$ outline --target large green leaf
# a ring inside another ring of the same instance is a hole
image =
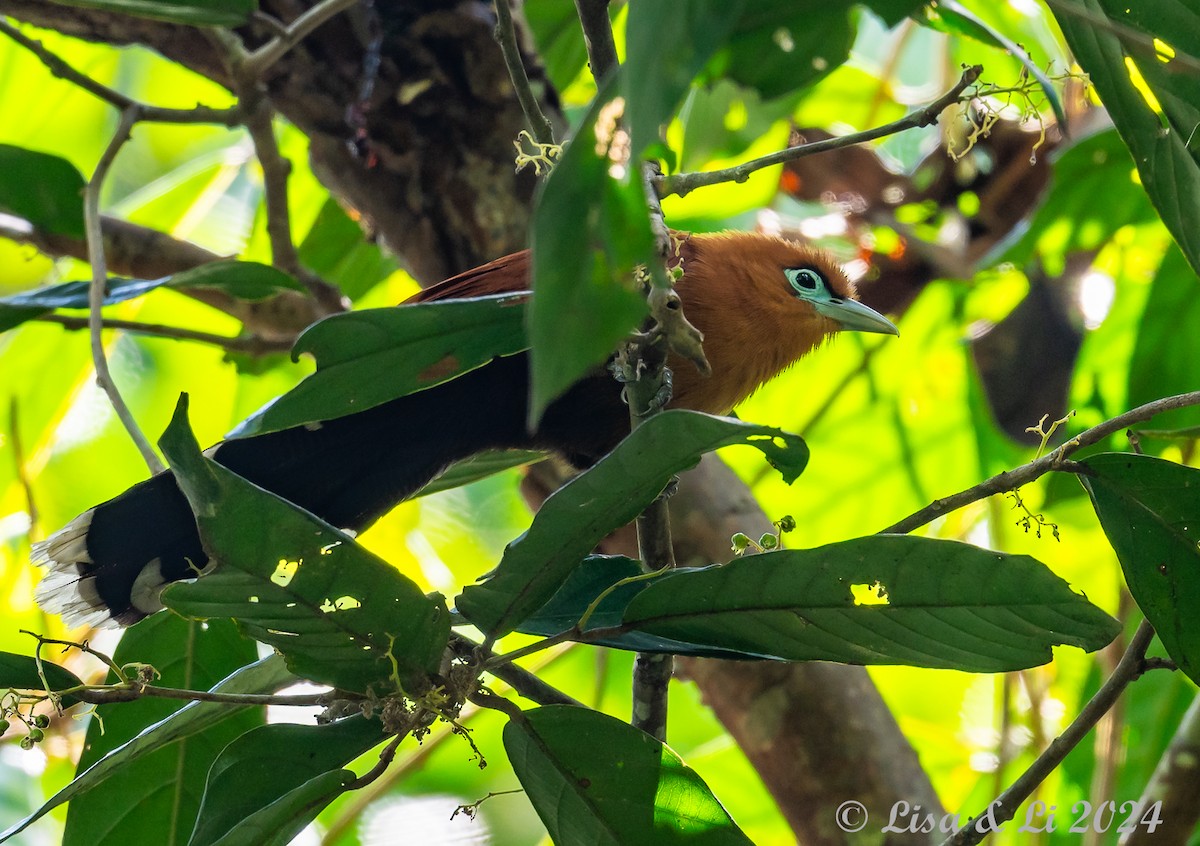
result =
[[[298,256],[304,266],[322,278],[338,286],[344,295],[355,301],[398,269],[398,263],[377,244],[366,240],[362,227],[352,219],[335,199],[329,198],[322,207],[310,230],[298,247]]]
[[[593,555],[585,558],[548,602],[518,626],[517,631],[527,634],[553,636],[572,628],[591,610],[583,630],[585,634],[600,629],[619,627],[623,621],[624,610],[634,596],[654,582],[670,577],[674,573],[664,573],[618,585],[621,581],[642,575],[639,561],[621,556]],[[610,636],[585,638],[589,644],[642,652],[733,658],[757,658],[761,656],[683,642],[636,631],[630,631]],[[604,598],[592,607],[595,601],[603,592]]]
[[[63,158],[15,146],[0,144],[0,211],[27,220],[37,230],[79,238],[84,237],[83,195],[85,180],[76,168]]]
[[[257,0],[55,0],[64,4],[185,24],[217,26],[236,26],[246,23],[258,5]]]
[[[605,714],[574,706],[548,706],[529,711],[505,725],[502,740],[516,774],[556,846],[623,846],[627,844],[687,844],[691,846],[747,846],[751,844],[696,772],[685,765],[668,747],[645,733]]]
[[[742,16],[746,0],[677,0],[671,3],[636,3],[630,5],[626,36],[627,57],[621,72],[621,89],[627,105],[626,113],[635,157],[659,139],[660,126],[668,121],[692,81],[714,53],[725,44]]]
[[[1053,645],[1070,644],[1091,651],[1107,645],[1119,632],[1119,624],[1076,592],[1041,563],[1027,556],[997,553],[959,542],[918,537],[881,535],[850,540],[810,550],[775,551],[738,559],[723,566],[679,573],[647,587],[628,604],[623,623],[636,630],[692,643],[787,660],[823,660],[857,664],[902,664],[983,672],[1003,672],[1047,663]]]
[[[213,262],[166,277],[152,280],[111,278],[107,281],[104,304],[109,305],[140,297],[160,287],[177,289],[194,288],[220,288],[236,298],[253,301],[265,299],[286,290],[300,290],[299,282],[285,272],[264,264],[231,260]],[[87,309],[90,282],[72,281],[43,287],[0,298],[0,331],[5,331],[48,311],[60,308]]]
[[[1156,274],[1137,333],[1135,345],[1129,368],[1127,401],[1130,406],[1137,406],[1159,398],[1195,390],[1200,386],[1200,373],[1197,368],[1200,357],[1200,303],[1196,276],[1177,247],[1172,246],[1167,252]],[[1186,428],[1200,425],[1200,410],[1194,407],[1177,410],[1164,414],[1155,421],[1155,427],[1161,429]]]
[[[1179,67],[1174,55],[1200,56],[1200,9],[1178,0],[1072,0],[1080,15],[1061,9],[1057,3],[1051,5],[1073,54],[1086,72],[1133,156],[1143,185],[1162,218],[1194,269],[1200,270],[1200,232],[1194,224],[1200,217],[1200,148],[1193,144],[1195,129],[1200,123],[1200,75]],[[1138,43],[1123,44],[1120,33],[1131,29],[1161,46],[1157,55],[1151,55]]]
[[[1200,683],[1200,619],[1194,611],[1200,604],[1200,471],[1151,457],[1128,454],[1108,453],[1090,457],[1083,462],[1088,472],[1079,476],[1090,496],[1105,533],[1116,552],[1132,595],[1158,634],[1169,655],[1193,681]]]
[[[534,427],[548,405],[590,369],[600,366],[647,312],[643,297],[632,287],[631,277],[638,264],[655,269],[656,259],[638,161],[615,163],[608,156],[609,144],[620,147],[617,134],[619,112],[612,95],[599,97],[542,187],[534,209],[531,235],[533,294],[527,317],[528,335],[531,351],[530,428]]]
[[[101,779],[89,778],[93,788],[70,799],[63,845],[145,843],[184,844],[198,809],[204,775],[222,747],[240,734],[264,722],[263,709],[241,709],[189,736],[187,744],[176,744],[144,754],[122,753],[125,747],[149,726],[159,722],[183,708],[186,701],[147,698],[101,706],[89,727],[77,773],[84,774],[108,756],[121,765]],[[157,615],[126,631],[113,658],[120,666],[137,661],[154,665],[163,686],[208,690],[235,670],[256,660],[256,647],[225,620],[205,626],[169,615]]]
[[[540,607],[559,589],[566,578],[605,535],[635,518],[661,492],[672,475],[694,466],[705,452],[735,444],[746,444],[760,449],[789,483],[799,476],[808,460],[808,449],[799,437],[774,428],[682,410],[669,410],[648,419],[606,457],[553,494],[542,505],[528,531],[508,546],[499,566],[487,582],[467,587],[455,602],[458,610],[480,629],[495,636],[507,634]]]
[[[723,77],[755,90],[765,99],[778,98],[810,86],[838,67],[848,58],[857,30],[849,4],[828,3],[823,0],[792,0],[769,2],[754,1],[739,16],[734,29],[706,70],[705,76],[709,79]]]
[[[327,725],[274,724],[257,728],[242,735],[226,747],[210,769],[199,816],[188,846],[201,846],[245,844],[251,846],[286,845],[357,776],[343,767],[387,738],[379,722],[358,715]]]
[[[241,423],[229,437],[247,437],[357,413],[402,396],[434,386],[490,362],[494,357],[514,354],[527,348],[524,328],[526,294],[507,294],[356,311],[332,316],[309,327],[296,342],[292,356],[310,352],[317,360],[317,370],[293,389]]]
[[[211,702],[191,702],[140,732],[132,739],[112,751],[80,774],[36,811],[1,834],[0,842],[8,839],[56,807],[105,783],[123,768],[151,757],[157,752],[178,741],[197,735],[211,736],[207,730],[253,707]],[[279,656],[272,656],[241,668],[211,688],[214,692],[263,694],[274,693],[294,678]]]
[[[259,488],[202,455],[187,425],[185,394],[160,444],[194,512],[208,556],[222,563],[216,571],[191,583],[175,583],[163,592],[163,602],[181,613],[198,618],[232,617],[256,639],[274,646],[285,656],[291,669],[304,678],[350,690],[392,693],[399,687],[410,691],[422,684],[427,674],[437,670],[449,633],[449,616],[441,595],[424,596],[416,585],[344,534],[299,508]]]

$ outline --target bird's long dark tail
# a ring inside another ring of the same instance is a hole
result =
[[[336,527],[361,531],[452,463],[487,448],[532,446],[524,428],[527,362],[524,355],[501,359],[447,383],[359,413],[319,424],[220,444],[210,453],[213,459],[256,484],[308,510]],[[70,625],[129,625],[161,608],[158,596],[165,584],[195,576],[207,563],[190,507],[169,471],[154,477],[85,512],[35,549],[34,561],[50,569],[35,592],[39,604],[48,612],[61,614]]]

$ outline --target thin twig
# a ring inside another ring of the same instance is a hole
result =
[[[141,121],[182,124],[203,123],[217,124],[231,127],[241,123],[241,113],[238,107],[221,109],[199,106],[187,109],[158,107],[140,103],[120,92],[102,84],[72,67],[63,59],[46,48],[42,42],[27,36],[14,26],[0,19],[0,32],[33,54],[54,76],[72,83],[101,100],[122,111],[137,107]]]
[[[278,36],[249,54],[244,61],[244,69],[248,74],[261,79],[266,70],[308,35],[331,18],[357,4],[360,0],[323,0],[299,16]]]
[[[541,108],[531,86],[518,44],[512,13],[508,0],[495,0],[497,15],[497,25],[493,34],[499,44],[518,100],[525,115],[526,120],[537,142],[541,144],[555,144],[553,125]]]
[[[1143,621],[1135,633],[1128,648],[1112,674],[1072,722],[1004,792],[988,806],[986,811],[974,817],[964,826],[944,841],[942,846],[968,846],[979,842],[989,834],[997,832],[1003,823],[1012,819],[1019,807],[1062,762],[1070,751],[1078,745],[1097,723],[1112,707],[1126,687],[1146,671],[1145,654],[1155,632],[1147,621]]]
[[[880,533],[907,533],[945,514],[992,495],[1014,490],[1053,470],[1072,469],[1072,465],[1066,461],[1067,456],[1082,448],[1099,442],[1111,435],[1165,411],[1191,406],[1200,405],[1200,390],[1157,400],[1135,408],[1085,431],[1049,453],[1020,467],[999,474],[963,491],[937,500],[900,521],[884,529]]]
[[[75,698],[90,704],[102,704],[131,701],[144,698],[156,698],[217,703],[236,705],[266,705],[311,707],[324,704],[328,694],[244,694],[169,688],[131,682],[126,685],[92,685],[57,691],[55,695]]]
[[[619,65],[611,24],[608,13],[609,0],[574,0],[583,31],[592,74],[598,85]]]
[[[118,418],[136,445],[152,474],[160,473],[164,467],[124,401],[112,378],[103,344],[101,311],[106,293],[107,273],[99,208],[99,194],[106,175],[121,148],[129,138],[133,126],[140,118],[140,107],[131,106],[123,110],[118,128],[98,162],[92,177],[84,191],[84,217],[92,279],[89,291],[89,329],[91,340],[91,348],[97,383],[106,393]]]
[[[106,319],[102,321],[102,329],[120,330],[153,337],[197,342],[213,345],[230,351],[259,356],[275,352],[286,352],[291,348],[293,341],[286,339],[268,339],[253,334],[233,337],[172,326],[114,319]],[[71,331],[89,328],[89,319],[56,314],[45,314],[32,319],[36,321],[54,324]]]
[[[791,147],[729,168],[714,171],[686,173],[656,178],[655,185],[661,198],[673,195],[684,196],[696,188],[729,182],[742,183],[758,170],[819,153],[863,143],[910,129],[927,126],[935,122],[943,110],[960,101],[965,90],[975,84],[982,72],[982,66],[976,65],[966,69],[955,86],[929,105],[891,123],[860,132]]]
[[[383,775],[394,759],[396,751],[402,740],[408,734],[399,734],[394,737],[384,749],[380,752],[379,759],[372,769],[345,785],[343,791],[359,790],[369,785]]]

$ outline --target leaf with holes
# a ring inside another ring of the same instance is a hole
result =
[[[296,674],[313,681],[360,692],[388,693],[418,689],[428,674],[437,671],[449,632],[449,615],[440,595],[425,596],[415,584],[339,531],[309,513],[257,487],[202,455],[186,422],[186,394],[160,444],[195,514],[207,554],[220,564],[214,572],[191,583],[174,583],[163,592],[163,603],[185,615],[199,618],[232,617],[253,637],[278,649]]]
[[[697,644],[785,660],[821,660],[855,664],[899,664],[980,672],[1004,672],[1044,664],[1052,658],[1051,646],[1066,644],[1092,651],[1107,645],[1119,631],[1119,624],[1032,557],[992,552],[959,542],[918,537],[878,535],[810,549],[769,552],[735,560],[726,565],[672,575],[643,590],[628,604],[623,623],[628,629]]]

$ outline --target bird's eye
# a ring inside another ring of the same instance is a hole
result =
[[[785,274],[793,288],[802,293],[811,293],[819,290],[822,286],[824,279],[818,272],[810,268],[786,269]]]

